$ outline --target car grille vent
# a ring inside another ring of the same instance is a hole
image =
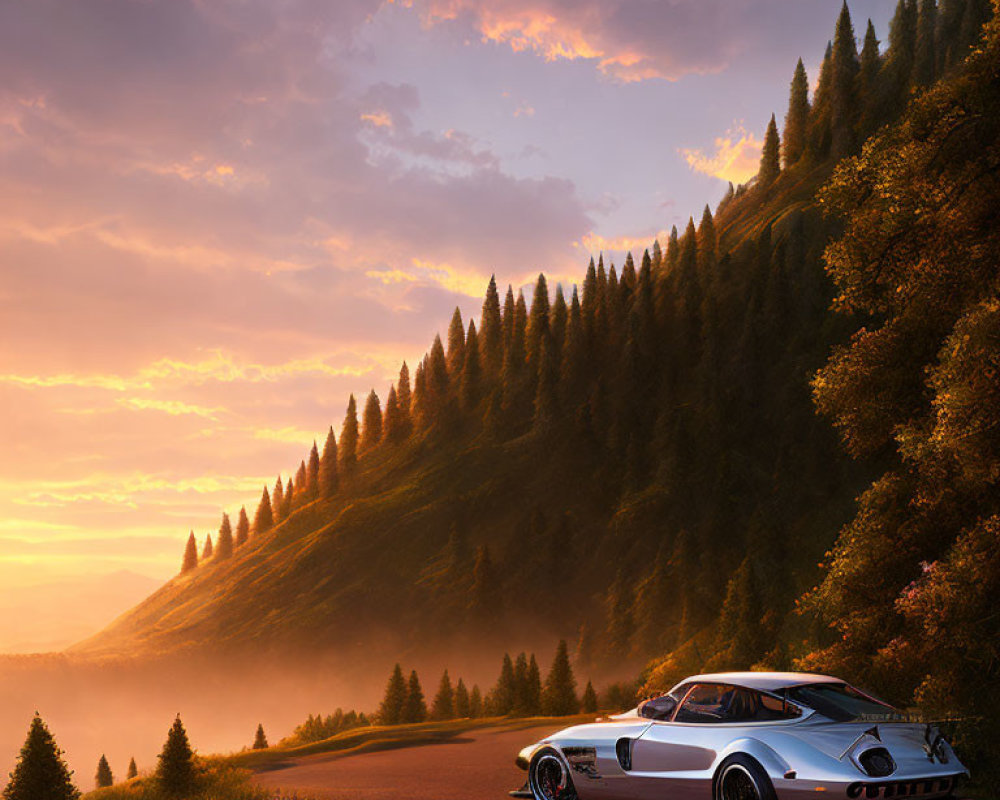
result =
[[[861,765],[867,774],[872,777],[885,777],[895,772],[896,766],[889,752],[884,748],[872,748],[860,754],[858,760]]]
[[[615,746],[617,758],[621,768],[625,771],[630,771],[632,767],[632,762],[631,753],[632,749],[631,744],[632,740],[627,738],[622,738],[617,741]]]

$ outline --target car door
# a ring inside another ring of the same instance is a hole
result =
[[[734,687],[724,684],[693,684],[686,693],[672,719],[668,721],[655,721],[632,745],[631,773],[635,787],[635,795],[641,799],[669,797],[673,800],[702,799],[711,797],[712,768],[718,753],[728,739],[725,726],[721,728]]]

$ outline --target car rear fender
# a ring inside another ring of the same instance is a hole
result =
[[[793,767],[768,745],[756,739],[745,737],[733,741],[723,750],[719,754],[716,766],[732,754],[743,753],[752,757],[762,766],[772,780],[780,779]]]

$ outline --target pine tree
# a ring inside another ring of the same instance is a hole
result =
[[[524,709],[526,714],[534,716],[542,713],[542,685],[539,666],[534,653],[532,653],[529,660],[526,679]]]
[[[470,696],[462,678],[459,679],[454,692],[454,716],[459,719],[463,719],[471,717]]]
[[[540,358],[542,344],[549,334],[549,316],[550,308],[547,284],[544,274],[540,273],[536,282],[531,309],[527,319],[525,348],[528,362],[536,369]]]
[[[274,522],[286,519],[291,515],[292,509],[293,498],[297,492],[301,494],[294,484],[293,479],[289,477],[285,485],[282,503],[279,511],[272,503],[272,514]]]
[[[772,114],[766,131],[759,170],[757,177],[757,185],[765,189],[771,185],[780,173],[780,142],[776,125],[775,116]]]
[[[481,398],[482,375],[478,337],[474,322],[470,321],[466,342],[465,357],[461,372],[459,387],[459,401],[462,411],[468,413],[476,408]]]
[[[407,693],[402,715],[402,723],[417,723],[425,721],[427,717],[427,707],[417,673],[414,669],[410,674],[407,687]]]
[[[478,686],[474,684],[470,694],[469,703],[469,718],[479,718],[483,716],[484,709],[481,692]]]
[[[270,530],[273,526],[273,515],[267,487],[265,486],[263,490],[262,496],[255,514],[255,518],[253,528],[254,534],[258,536]]]
[[[865,138],[878,127],[878,122],[882,114],[879,78],[882,62],[879,48],[880,44],[873,24],[869,18],[861,52],[858,79],[858,96],[862,110],[859,126],[861,138]]]
[[[246,513],[245,506],[241,506],[236,531],[235,545],[239,547],[246,543],[249,537],[250,524]]]
[[[130,780],[138,776],[138,772],[134,756],[130,760],[126,777],[127,780]]]
[[[252,745],[252,749],[267,749],[269,746],[262,724],[263,723],[259,723],[256,731],[254,740]]]
[[[590,680],[588,681],[581,699],[581,711],[584,713],[596,713],[598,710],[598,701],[596,693]]]
[[[399,407],[397,392],[394,383],[391,387],[387,396],[385,411],[383,417],[383,440],[387,442],[398,442],[404,437],[404,422]]]
[[[234,546],[232,531],[228,514],[223,513],[217,540],[216,557],[220,560],[224,560],[232,557]]]
[[[62,754],[46,725],[36,713],[33,719],[25,742],[21,749],[14,771],[10,774],[8,783],[3,792],[3,800],[77,800],[81,795],[72,783],[72,775],[62,758]]]
[[[936,0],[920,0],[917,19],[913,81],[916,86],[927,86],[934,82],[937,76],[937,55],[936,36],[938,24],[937,15],[938,10]]]
[[[915,63],[917,28],[917,8],[915,0],[899,0],[889,28],[889,45],[887,50],[882,79],[884,90],[885,116],[890,119],[900,113],[907,102]]]
[[[339,443],[339,470],[346,474],[351,473],[356,466],[359,430],[356,401],[351,393],[346,411]]]
[[[371,449],[378,444],[382,437],[382,416],[380,402],[376,393],[373,388],[367,397],[363,416],[363,425],[359,448],[363,452]]]
[[[806,150],[808,123],[810,110],[808,78],[801,57],[796,66],[790,88],[789,104],[782,136],[784,164],[786,169],[799,161]]]
[[[331,497],[338,489],[338,449],[335,435],[331,425],[326,438],[319,469],[319,484],[321,495],[325,497]]]
[[[704,272],[714,269],[718,256],[717,248],[718,248],[716,231],[710,207],[706,204],[704,208],[703,215],[697,233],[697,254],[699,268]],[[649,265],[647,256],[644,267],[648,275]]]
[[[198,556],[196,540],[192,529],[189,535],[186,546],[182,565],[181,574],[186,573],[195,569],[198,564]]]
[[[211,536],[210,534],[206,536],[200,560],[205,561],[213,557],[214,550]]]
[[[167,795],[181,796],[191,792],[194,786],[196,774],[194,756],[184,727],[178,714],[175,719],[161,753],[158,757],[158,765],[156,773],[157,782]]]
[[[831,146],[832,126],[832,112],[833,52],[833,44],[831,40],[827,45],[823,61],[820,68],[819,77],[811,109],[808,130],[808,141],[807,148],[813,159],[822,159],[827,157]]]
[[[407,685],[400,665],[397,662],[389,678],[383,700],[378,710],[377,714],[380,724],[387,725],[399,724],[404,721],[403,717],[407,699]]]
[[[95,777],[95,784],[96,788],[104,788],[112,786],[114,782],[113,774],[106,758],[103,753],[99,760]]]
[[[576,685],[569,659],[567,647],[565,640],[560,640],[554,659],[545,683],[542,700],[544,713],[551,716],[563,716],[578,713],[580,705],[575,692]]]
[[[432,705],[431,718],[437,720],[447,720],[455,718],[456,714],[455,703],[455,692],[452,686],[447,669],[443,673],[436,696]]]
[[[528,663],[526,653],[522,651],[514,661],[513,698],[512,711],[515,716],[528,716],[527,706],[528,698]]]
[[[569,310],[566,302],[562,285],[557,283],[555,296],[550,313],[549,330],[553,351],[557,354],[561,353],[564,345],[566,328],[568,321]]]
[[[424,407],[422,423],[426,429],[444,429],[451,420],[451,409],[450,382],[445,352],[440,336],[435,336],[427,361],[427,365],[425,373],[426,387],[426,402]]]
[[[461,372],[465,359],[465,329],[460,310],[456,305],[448,330],[448,343],[446,359],[448,374],[456,378]]]
[[[298,508],[308,501],[308,481],[306,465],[304,460],[302,460],[296,472],[294,479],[294,485],[295,489],[294,493],[288,493],[294,507]],[[276,508],[272,500],[272,511]],[[275,519],[279,518],[275,510]]]
[[[839,158],[852,152],[855,147],[855,131],[857,126],[859,106],[857,96],[859,65],[856,41],[852,22],[847,4],[845,0],[836,25],[832,56],[831,103],[831,152],[834,157]]]
[[[496,685],[490,693],[488,700],[491,715],[502,716],[510,714],[515,710],[516,696],[516,682],[514,666],[509,654],[505,653],[502,662],[501,671]]]
[[[495,276],[491,275],[482,307],[482,311],[479,329],[479,341],[481,365],[490,384],[499,377],[503,355],[503,324],[500,313],[500,304],[495,280]]]
[[[279,473],[276,479],[274,487],[271,494],[273,516],[275,524],[279,523],[285,519],[284,487]],[[289,495],[291,498],[291,485],[289,485]]]
[[[409,371],[408,367],[405,361],[401,365],[397,383],[397,394],[400,413],[403,424],[403,436],[408,435],[412,426],[412,402]]]
[[[319,495],[320,458],[316,442],[314,439],[310,452],[306,472],[306,498],[310,501],[317,499]]]

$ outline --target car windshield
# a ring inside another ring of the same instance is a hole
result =
[[[785,689],[784,693],[790,700],[800,703],[837,722],[862,721],[884,721],[904,719],[905,715],[891,706],[868,695],[846,684],[828,683],[797,686]]]

